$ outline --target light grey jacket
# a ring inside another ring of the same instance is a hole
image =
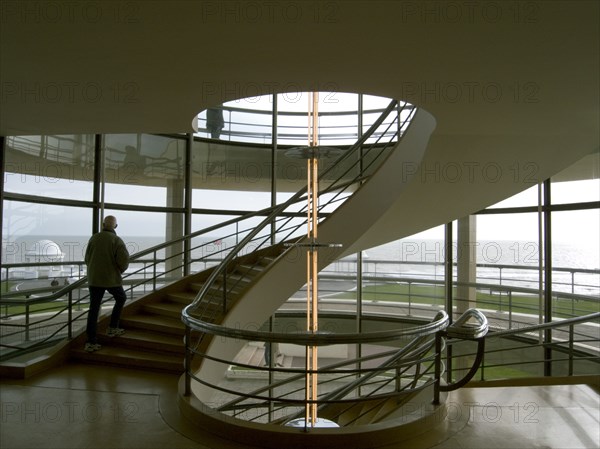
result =
[[[114,287],[122,285],[122,273],[128,268],[129,262],[129,254],[123,241],[114,231],[106,230],[102,230],[91,237],[88,243],[85,254],[85,261],[87,268],[88,285],[95,287]]]

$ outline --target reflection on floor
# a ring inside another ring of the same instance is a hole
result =
[[[176,401],[178,376],[90,365],[69,364],[26,380],[4,380],[0,382],[1,418],[0,448],[4,449],[41,447],[48,448],[157,448],[240,449],[247,446],[222,440],[215,436],[200,431],[180,416]],[[420,438],[394,445],[378,445],[381,449],[406,448],[596,448],[600,447],[600,401],[597,391],[585,385],[464,389],[449,395],[447,425],[430,429]]]

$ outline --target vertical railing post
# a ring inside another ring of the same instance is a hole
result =
[[[30,333],[29,329],[30,323],[30,316],[29,303],[26,303],[25,308],[25,341],[29,341],[30,337]]]
[[[153,253],[153,257],[154,261],[153,266],[153,291],[156,291],[156,287],[157,269],[157,254],[156,249]],[[166,277],[166,272],[165,275]]]
[[[72,301],[73,289],[71,289],[68,294],[68,339],[71,340],[72,338],[72,311],[73,303]]]
[[[485,366],[485,351],[482,356],[482,358],[480,366],[480,380],[483,381],[485,380],[485,374],[484,376]]]
[[[572,323],[569,327],[569,360],[568,375],[571,376],[573,375],[573,360],[574,338],[574,326]]]
[[[435,363],[434,386],[434,394],[433,405],[440,405],[440,397],[441,375],[441,358],[442,336],[442,332],[438,331],[435,335]]]
[[[185,373],[184,390],[184,395],[188,397],[191,393],[191,350],[190,345],[191,331],[190,326],[186,324],[184,341],[185,347],[184,369]]]
[[[552,266],[552,246],[551,205],[551,182],[548,178],[544,183],[543,225],[544,229],[544,298],[544,323],[548,323],[552,322],[553,313],[552,306],[553,279]],[[552,330],[549,328],[544,331],[544,376],[552,376],[552,360],[553,356],[552,347]]]
[[[512,329],[512,311],[513,313],[512,304],[512,290],[509,290],[508,292],[509,304],[508,308],[509,312],[509,324],[508,328],[511,329]]]
[[[227,315],[227,267],[226,265],[223,269],[223,280],[222,285],[223,293],[222,297],[223,303],[223,315]]]

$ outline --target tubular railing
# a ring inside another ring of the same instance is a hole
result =
[[[225,142],[270,143],[273,137],[272,120],[273,111],[250,109],[225,105],[221,106],[223,112],[224,126],[218,139]],[[359,136],[358,115],[360,111],[354,110],[349,111],[320,112],[319,117],[323,119],[319,126],[319,140],[329,145],[352,145]],[[300,145],[306,142],[306,126],[298,125],[306,116],[306,112],[277,111],[278,123],[277,130],[278,144],[291,145]],[[373,117],[379,117],[385,110],[381,108],[364,110],[362,113],[365,129],[370,125],[369,121]],[[210,131],[206,128],[206,115],[201,113],[198,117],[198,130],[197,135],[210,135]],[[373,134],[373,140],[382,137],[382,129]],[[247,119],[249,115],[253,116],[252,120]],[[406,111],[413,107],[408,105]],[[348,120],[348,116],[356,119]]]
[[[534,341],[537,333],[549,330],[557,334],[563,328],[568,337],[561,341],[555,340],[545,345],[565,354],[564,360],[556,359],[551,362],[568,364],[568,371],[564,375],[596,374],[600,361],[599,350],[579,354],[576,348],[587,340],[577,338],[576,326],[589,326],[597,330],[600,312],[562,321],[490,333],[487,318],[480,310],[468,309],[452,325],[445,311],[440,311],[432,321],[424,325],[401,330],[347,334],[319,332],[315,334],[300,332],[294,334],[244,330],[205,323],[197,330],[216,336],[254,343],[261,342],[274,342],[325,347],[332,345],[361,346],[359,353],[369,353],[365,356],[349,357],[339,362],[325,364],[316,370],[320,379],[320,393],[316,401],[320,417],[340,422],[345,426],[375,423],[360,420],[385,400],[393,401],[397,408],[428,387],[433,387],[433,404],[439,404],[441,393],[455,390],[469,384],[479,375],[483,381],[483,372],[499,366],[519,367],[530,363],[545,363],[545,359],[533,360],[522,356],[523,344],[508,348],[504,343],[499,350],[496,341],[509,342],[520,336]],[[214,410],[226,415],[247,421],[283,425],[301,415],[307,402],[302,396],[306,371],[302,368],[265,366],[200,354],[210,360],[223,365],[243,379],[263,380],[261,387],[245,391],[241,384],[218,383],[213,384],[195,376],[195,381],[218,392],[222,401]],[[512,363],[494,365],[484,362],[500,350],[506,358],[515,358]],[[473,345],[477,348],[472,352],[458,351],[459,346]],[[591,365],[587,372],[577,368],[583,361]],[[516,380],[529,376],[521,375],[511,379]],[[535,344],[528,343],[528,348],[536,348]],[[598,337],[587,339],[598,343]],[[397,314],[395,319],[402,320],[401,315]],[[510,356],[517,351],[518,355]]]
[[[4,313],[0,322],[2,358],[13,357],[23,352],[35,350],[63,338],[72,338],[75,332],[84,325],[82,318],[87,314],[87,305],[89,301],[89,294],[84,290],[87,285],[87,277],[83,277],[68,285],[57,288],[49,295],[22,297],[33,293],[19,291],[3,293],[0,304],[5,310],[10,306],[21,306],[26,310],[20,310],[11,314]],[[214,251],[207,248],[217,248],[213,239],[205,238],[203,242],[194,245],[194,239],[206,237],[215,231],[237,223],[240,219],[233,219],[218,225],[212,226],[184,237],[160,244],[134,254],[130,258],[130,267],[138,267],[129,270],[122,279],[130,300],[148,290],[152,291],[165,284],[180,278],[185,269],[194,263],[213,264],[227,252],[227,248],[220,247]],[[195,252],[205,255],[192,259],[189,255]],[[246,219],[255,216],[263,211],[245,215]],[[235,237],[236,233],[231,233],[225,237]],[[185,246],[189,247],[189,251],[183,252]],[[37,305],[39,310],[33,312]],[[165,255],[168,249],[169,255]]]
[[[405,315],[431,317],[432,306],[445,307],[445,279],[432,279],[422,276],[405,276],[388,273],[377,275],[362,274],[363,283],[362,292],[364,302],[376,302],[381,308],[402,306]],[[453,302],[458,309],[462,308],[462,304],[474,302],[474,306],[486,313],[490,322],[490,326],[495,329],[508,329],[519,326],[537,324],[541,309],[539,302],[540,290],[510,285],[504,285],[475,282],[470,283],[453,281],[453,286],[473,287],[476,291],[476,299],[470,300],[454,297]],[[557,320],[585,315],[600,309],[600,297],[556,291],[552,291],[552,314]],[[320,290],[328,296],[324,300],[339,303],[355,301],[355,291],[341,291],[335,287],[335,283],[353,281],[357,278],[355,274],[336,274],[321,272],[320,280],[329,282]]]
[[[578,317],[535,325],[529,325],[514,329],[491,331],[485,337],[485,351],[478,345],[475,351],[466,340],[447,341],[448,349],[445,360],[449,368],[447,381],[455,384],[457,376],[466,376],[473,358],[480,359],[479,368],[474,372],[468,373],[475,383],[509,380],[516,382],[522,379],[533,379],[543,377],[598,376],[600,361],[599,331],[600,327],[600,312]]]
[[[340,415],[362,403],[375,400],[398,399],[410,397],[435,383],[434,373],[436,354],[432,353],[436,334],[446,329],[449,322],[448,314],[441,310],[430,323],[406,329],[360,333],[297,332],[293,334],[239,329],[203,322],[195,330],[207,334],[251,342],[275,342],[283,344],[327,346],[338,345],[358,345],[370,348],[369,355],[346,358],[342,361],[321,366],[315,371],[319,376],[321,393],[316,401],[320,416]],[[304,389],[304,378],[307,372],[304,368],[263,366],[258,366],[234,360],[218,358],[198,350],[198,355],[219,364],[231,371],[241,370],[247,375],[251,372],[257,375],[271,376],[272,382],[251,391],[243,392],[237,386],[229,388],[220,384],[213,384],[202,378],[193,375],[195,381],[219,392],[221,397],[228,398],[215,409],[220,412],[245,420],[264,423],[283,424],[297,417],[307,402],[302,393]]]

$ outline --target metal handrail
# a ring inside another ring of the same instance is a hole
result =
[[[439,316],[432,322],[412,328],[358,333],[332,333],[324,331],[318,331],[314,333],[306,332],[299,332],[289,333],[247,330],[214,324],[198,320],[194,329],[210,335],[227,337],[240,340],[268,342],[289,343],[301,345],[324,346],[336,344],[355,344],[394,341],[410,336],[418,337],[428,335],[446,328],[450,319],[445,311],[438,311]]]
[[[442,284],[445,282],[436,279],[408,277],[395,275],[391,276],[381,273],[377,275],[362,274],[365,280],[379,281],[392,280],[402,282]],[[38,293],[57,292],[64,287],[44,287],[30,290],[2,292],[0,298],[0,306],[11,304],[10,298],[23,296],[32,293]],[[492,283],[477,282],[475,286],[480,288],[536,294],[539,290],[527,287]],[[408,261],[399,261],[379,259],[367,259],[364,264],[403,265],[444,266],[444,262]],[[205,233],[237,222],[249,218],[262,215],[271,208],[265,208],[260,211],[252,212],[216,225],[211,226],[198,232]],[[63,266],[65,262],[21,262],[2,264],[1,269],[6,270],[13,268],[22,268],[44,266]],[[539,267],[531,267],[523,265],[493,264],[482,264],[478,263],[476,268],[489,268],[534,270],[538,271]],[[320,278],[329,279],[355,279],[355,274],[345,274],[343,270],[330,271],[326,269],[320,274]],[[573,267],[552,267],[553,272],[561,272],[591,274],[600,274],[600,269],[588,269]],[[552,294],[565,298],[580,300],[600,299],[594,296],[554,290]],[[151,259],[141,260],[144,252],[148,254],[164,249],[164,244],[159,244],[135,254],[136,262],[151,262]],[[16,300],[14,304],[22,305],[28,303],[46,302],[53,299],[47,296]],[[572,287],[598,287],[597,285],[576,283]],[[82,266],[86,263],[80,259],[79,261],[70,261],[69,264]],[[488,277],[483,279],[504,281],[513,279]],[[182,242],[191,236],[185,236],[169,242]],[[340,259],[337,263],[352,263],[355,261]],[[321,192],[328,192],[330,188],[326,188]]]
[[[455,321],[447,328],[446,332],[448,337],[452,338],[473,339],[478,339],[484,337],[487,333],[489,327],[487,317],[478,309],[471,308],[466,311]],[[474,319],[479,323],[475,326],[467,325],[467,321]]]
[[[487,337],[490,338],[506,337],[524,333],[528,333],[541,330],[554,329],[573,325],[600,319],[600,312],[597,312],[583,316],[565,319],[561,319],[560,321],[556,321],[528,326],[526,328],[514,329],[510,329],[490,332]]]
[[[449,318],[445,311],[440,311],[430,323],[397,332],[394,342],[409,337],[414,337],[403,347],[372,355],[358,357],[320,367],[318,371],[321,375],[332,374],[338,381],[346,377],[350,381],[319,398],[318,403],[321,409],[329,404],[351,404],[376,398],[392,397],[422,389],[434,382],[432,370],[435,355],[427,355],[434,343],[434,336],[448,327]],[[299,368],[259,368],[205,355],[207,359],[244,368],[286,373],[290,376],[248,393],[240,393],[222,386],[213,385],[200,378],[193,376],[196,381],[225,393],[239,395],[238,399],[233,399],[219,406],[218,410],[223,412],[262,407],[274,399],[264,393],[293,383],[303,377],[307,371]],[[374,381],[375,377],[391,370],[397,370],[404,373],[411,367],[416,367],[430,362],[430,368],[422,370],[417,368],[412,380],[408,385],[390,392],[380,392],[383,385],[397,381],[394,377],[387,378],[379,387],[362,396],[343,399],[358,388],[381,382],[381,380]],[[365,344],[388,341],[387,334],[383,332],[371,332],[369,333],[343,334],[346,340],[330,340],[328,344]],[[280,404],[280,409],[306,403],[303,399],[298,399],[293,397],[297,390],[287,388],[284,393],[278,395],[275,401]],[[377,366],[366,368],[357,368],[357,364],[382,358],[386,359]],[[260,336],[269,338],[268,333],[254,332],[242,339],[253,341],[260,341]],[[300,345],[306,343],[303,336],[294,333],[287,341]],[[421,385],[416,382],[426,374],[432,377]],[[262,403],[241,403],[250,399],[262,401]],[[286,416],[286,420],[295,418],[296,414]],[[282,334],[270,334],[274,338]],[[231,334],[234,339],[240,336]],[[378,341],[377,336],[382,337]]]
[[[237,138],[247,138],[251,141],[261,140],[266,141],[272,137],[271,131],[260,132],[260,128],[270,128],[271,124],[254,124],[258,131],[236,130],[231,129],[238,125],[248,126],[247,122],[238,122],[232,120],[232,113],[253,114],[267,117],[273,114],[273,110],[260,110],[244,108],[226,105],[221,105],[223,112],[228,114],[229,120],[225,120],[224,127],[221,132],[221,136],[217,140],[224,142],[235,142],[238,140],[231,140],[232,137]],[[343,139],[355,141],[360,133],[358,129],[358,123],[346,125],[332,125],[320,127],[321,134],[320,138],[322,141]],[[280,141],[287,140],[301,141],[302,138],[306,139],[306,127],[295,125],[280,125],[278,127],[278,136]],[[361,111],[353,110],[341,111],[320,112],[318,116],[327,117],[350,116],[355,116]],[[281,117],[306,117],[306,112],[288,111],[277,111],[277,115]],[[199,127],[196,134],[207,133],[210,131],[205,127],[206,122],[206,118],[201,118],[198,114],[198,123]],[[354,128],[354,133],[341,133],[331,134],[326,131],[334,128]],[[384,108],[362,110],[363,117],[372,114],[376,114],[380,115],[384,112]],[[415,106],[406,103],[406,110],[409,110]],[[304,133],[293,133],[293,129],[303,130]],[[291,129],[290,133],[280,132],[281,129]]]

